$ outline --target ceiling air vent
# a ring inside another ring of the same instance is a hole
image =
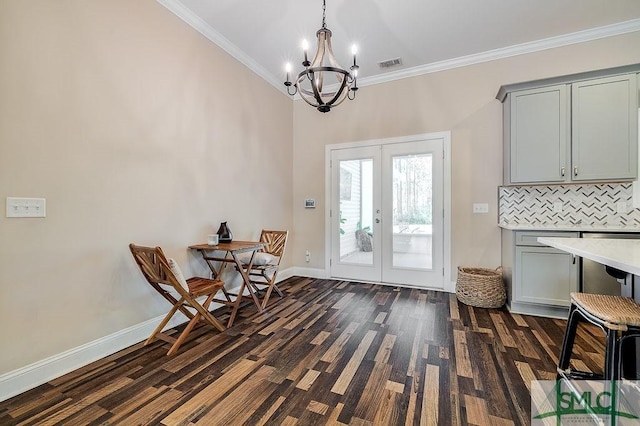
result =
[[[392,59],[380,62],[378,64],[380,69],[385,69],[397,66],[402,65],[402,62],[400,58],[396,58]]]

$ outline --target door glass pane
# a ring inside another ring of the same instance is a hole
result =
[[[372,265],[373,263],[373,159],[358,159],[356,160],[343,160],[339,162],[340,208],[339,216],[340,224],[339,232],[340,262],[345,263]]]
[[[392,267],[419,269],[432,269],[432,154],[426,154],[414,155],[394,156],[392,161],[393,179],[392,199],[393,203],[393,236]]]

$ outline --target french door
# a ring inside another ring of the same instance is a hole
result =
[[[443,268],[444,244],[443,210],[444,206],[443,175],[443,139],[432,139],[331,150],[331,199],[330,216],[331,228],[330,273],[332,277],[337,278],[434,288],[444,288]]]

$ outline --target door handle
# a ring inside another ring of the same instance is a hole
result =
[[[565,175],[565,167],[562,167],[561,170],[561,176],[564,177]]]
[[[574,167],[574,176],[578,176],[578,167],[576,167],[578,166]]]

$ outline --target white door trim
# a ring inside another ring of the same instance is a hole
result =
[[[331,220],[330,216],[331,184],[331,151],[336,149],[355,148],[360,147],[438,139],[442,139],[444,155],[443,170],[443,199],[444,216],[443,225],[444,239],[443,244],[444,290],[452,293],[455,292],[455,284],[451,280],[452,273],[451,268],[451,131],[429,133],[397,137],[325,145],[325,252],[325,267],[326,275],[330,277],[331,241]]]

